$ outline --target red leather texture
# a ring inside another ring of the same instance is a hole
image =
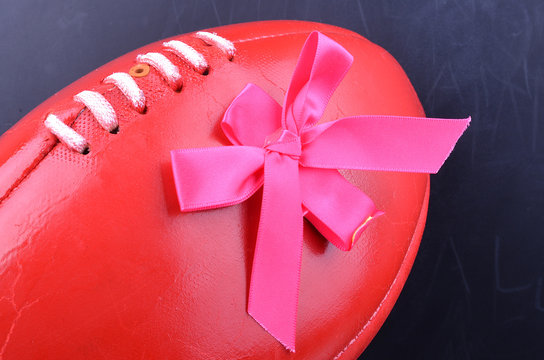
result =
[[[277,21],[231,25],[211,30],[232,41],[238,50],[232,62],[216,47],[207,45],[189,34],[173,37],[191,45],[205,56],[211,68],[207,76],[200,75],[174,56],[163,51],[159,41],[114,60],[77,81],[45,101],[0,138],[0,359],[46,359],[355,359],[373,338],[396,300],[411,268],[423,230],[428,200],[429,175],[385,172],[342,171],[343,175],[372,198],[385,215],[375,220],[350,252],[341,251],[328,242],[305,220],[296,353],[289,353],[246,313],[248,289],[261,201],[261,192],[240,205],[214,210],[182,214],[178,207],[170,165],[170,149],[229,145],[218,125],[227,106],[248,82],[256,83],[281,103],[303,43],[311,30],[318,30],[342,45],[354,56],[354,64],[331,99],[322,121],[362,114],[425,116],[410,82],[397,62],[384,50],[351,31],[327,25],[293,21]],[[100,83],[112,72],[127,71],[135,64],[136,55],[151,51],[162,52],[180,68],[184,85],[180,92],[173,91],[155,70],[136,81],[147,97],[147,113],[136,113],[118,89]],[[120,122],[120,132],[114,135],[102,130],[90,112],[70,100],[78,91],[97,89],[113,104]],[[77,154],[58,141],[42,126],[48,112],[78,115],[71,126],[89,141],[90,154]]]

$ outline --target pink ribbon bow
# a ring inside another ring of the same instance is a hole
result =
[[[248,84],[227,109],[221,124],[224,133],[234,146],[175,150],[171,152],[172,164],[181,211],[194,211],[234,205],[247,199],[264,185],[260,220],[253,263],[247,312],[265,329],[291,351],[295,351],[295,333],[303,234],[303,215],[330,241],[341,250],[350,250],[358,235],[370,219],[379,215],[371,199],[344,179],[337,169],[355,169],[436,173],[469,123],[470,119],[440,119],[393,116],[353,116],[317,125],[332,94],[352,64],[353,57],[336,42],[318,32],[312,32],[305,42],[282,107],[256,85]]]

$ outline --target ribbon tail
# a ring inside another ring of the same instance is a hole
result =
[[[267,331],[286,347],[290,351],[295,352],[295,337],[303,235],[303,223],[300,190],[298,162],[287,156],[274,152],[270,152],[265,155],[264,184],[262,206],[258,233],[252,268],[248,307],[248,313]]]
[[[459,138],[469,125],[471,119],[446,119],[392,116],[367,116],[363,115],[346,118],[316,126],[305,131],[302,135],[303,151],[300,161],[303,166],[322,168],[372,170],[429,173],[436,173],[450,154]]]
[[[363,192],[351,184],[336,170],[328,169],[308,168],[300,167],[300,174],[302,203],[307,211],[305,216],[324,237],[340,249],[346,251],[350,250],[358,238],[360,233],[367,227],[371,220],[383,214],[383,212],[377,210],[372,200]]]

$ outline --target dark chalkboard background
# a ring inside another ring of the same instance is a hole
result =
[[[364,355],[364,359],[543,359],[544,353],[544,125],[540,120],[544,115],[544,1],[516,0],[410,0],[228,1],[224,0],[158,1],[62,1],[0,0],[0,133],[5,131],[21,117],[52,94],[100,65],[142,45],[170,36],[204,28],[233,23],[269,19],[293,19],[319,21],[352,29],[385,48],[400,62],[414,86],[429,117],[463,117],[471,113],[474,121],[439,174],[433,176],[430,210],[426,231],[412,272],[394,310]]]

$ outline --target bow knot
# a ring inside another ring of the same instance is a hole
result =
[[[336,169],[347,169],[418,172],[433,173],[438,170],[469,123],[469,119],[453,120],[389,116],[353,116],[317,125],[332,94],[353,62],[352,56],[336,42],[317,32],[313,32],[305,42],[282,107],[257,85],[248,84],[229,106],[221,123],[222,130],[234,146],[213,148],[173,150],[171,154],[175,182],[181,211],[191,211],[221,207],[241,203],[263,186],[262,207],[252,269],[247,311],[265,329],[289,349],[294,351],[299,279],[303,238],[303,216],[310,221],[323,236],[341,250],[350,250],[369,221],[380,214],[369,197],[348,182]]]
[[[275,132],[266,137],[265,144],[264,148],[271,152],[275,152],[280,154],[285,155],[293,159],[298,161],[300,157],[301,153],[301,141],[300,136],[288,130],[280,128]]]

